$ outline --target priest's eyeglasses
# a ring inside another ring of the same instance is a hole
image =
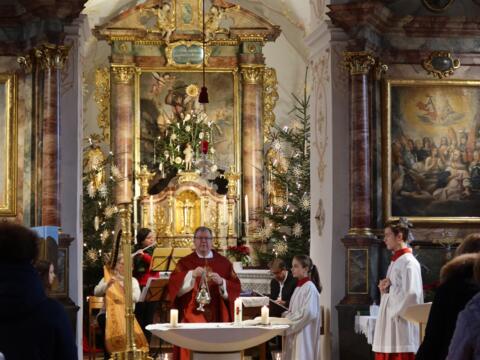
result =
[[[212,240],[212,237],[194,237],[196,239],[201,240],[205,240],[209,241],[207,240]]]

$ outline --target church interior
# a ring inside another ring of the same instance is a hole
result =
[[[480,0],[180,0],[9,0],[0,3],[0,220],[12,221],[36,230],[42,239],[40,256],[54,264],[56,280],[49,295],[63,304],[74,330],[79,359],[102,358],[103,352],[92,351],[92,337],[99,341],[93,310],[96,286],[112,258],[122,253],[126,270],[135,267],[136,256],[150,249],[154,256],[151,265],[163,287],[180,260],[193,252],[195,228],[209,227],[214,250],[230,259],[242,285],[241,294],[270,294],[273,259],[283,258],[290,269],[294,256],[306,253],[317,267],[321,284],[320,305],[321,328],[319,360],[372,360],[373,330],[368,322],[384,294],[377,285],[386,277],[392,251],[384,241],[385,224],[405,218],[410,230],[409,246],[420,268],[424,303],[431,303],[441,280],[439,273],[468,235],[480,232],[480,70],[477,66]],[[153,335],[145,347],[155,359],[172,359],[172,346]],[[162,286],[153,322],[168,323],[172,315]],[[143,246],[135,240],[145,227],[155,234],[153,245]],[[133,299],[125,294],[127,346]],[[244,352],[244,358],[266,359],[265,348]],[[125,274],[125,289],[131,289],[132,274]],[[140,295],[156,297],[148,290]]]

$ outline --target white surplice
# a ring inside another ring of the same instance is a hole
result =
[[[417,325],[404,319],[402,316],[407,308],[412,305],[423,303],[423,291],[420,265],[412,253],[406,253],[390,263],[387,273],[386,278],[390,279],[391,285],[388,293],[382,294],[378,316],[375,329],[373,345],[372,351],[382,353],[402,353],[417,352],[419,345],[419,329]]]
[[[295,289],[290,301],[289,310],[283,316],[289,319],[293,323],[286,333],[285,349],[284,360],[320,360],[320,328],[321,324],[320,301],[320,295],[315,286],[310,280],[301,286]]]

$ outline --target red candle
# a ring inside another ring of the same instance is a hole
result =
[[[209,142],[205,140],[202,140],[201,143],[201,151],[203,154],[207,154],[208,152]]]

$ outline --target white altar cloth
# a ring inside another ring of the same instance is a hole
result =
[[[259,345],[276,336],[282,335],[289,325],[235,325],[232,323],[180,323],[177,327],[173,327],[169,324],[155,324],[149,325],[145,328],[155,335],[174,345],[199,352],[222,353],[236,352]]]

